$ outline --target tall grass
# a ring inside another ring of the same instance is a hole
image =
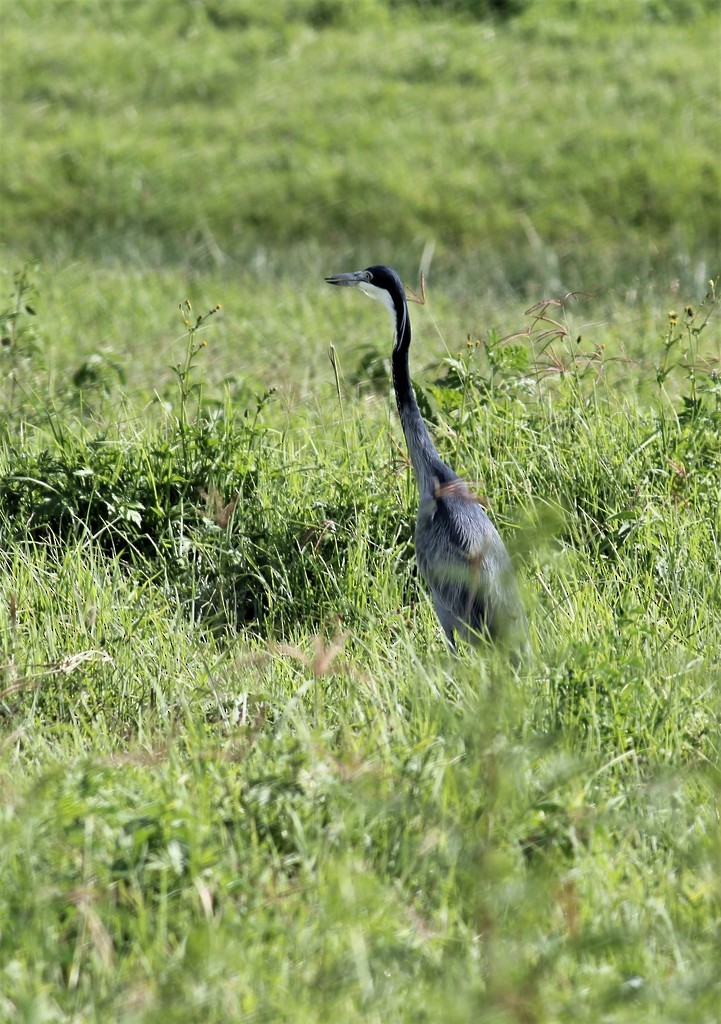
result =
[[[632,368],[634,388],[619,391],[616,364],[576,340],[548,306],[530,315],[528,334],[504,341],[493,335],[441,364],[434,383],[418,386],[441,449],[479,485],[515,554],[532,621],[534,658],[524,674],[514,675],[494,651],[448,656],[428,598],[413,573],[410,526],[416,497],[406,461],[389,425],[383,365],[360,354],[357,369],[338,367],[335,399],[288,424],[273,395],[260,395],[246,413],[214,402],[203,386],[203,320],[183,304],[186,334],[164,423],[98,434],[80,420],[49,414],[47,426],[5,435],[0,475],[3,581],[2,750],[2,1006],[8,1019],[99,1020],[567,1020],[712,1019],[718,997],[717,774],[720,651],[718,394],[712,292],[703,308],[660,325],[654,377]]]

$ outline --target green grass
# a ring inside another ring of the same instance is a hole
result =
[[[718,739],[721,704],[721,344],[717,307],[718,221],[713,7],[684,0],[593,5],[521,3],[510,20],[463,19],[464,4],[241,3],[105,5],[53,2],[4,11],[0,447],[0,1020],[36,1022],[468,1022],[716,1022],[721,924]],[[514,556],[531,623],[533,657],[517,674],[492,649],[449,656],[412,555],[415,490],[390,393],[388,325],[380,307],[324,287],[322,276],[387,258],[414,287],[434,241],[426,307],[412,306],[414,381],[440,451],[485,497]]]
[[[154,4],[101,5],[24,3],[7,12],[3,36],[9,67],[5,70],[2,200],[13,250],[106,260],[117,253],[215,266],[230,260],[244,266],[265,252],[321,241],[354,259],[380,245],[409,274],[427,240],[436,244],[438,265],[460,280],[484,280],[494,289],[534,289],[550,281],[567,290],[626,285],[661,269],[689,280],[700,269],[702,281],[716,269],[708,265],[721,231],[719,216],[717,26],[712,4],[635,4],[622,16],[612,3],[583,16],[569,4],[530,4],[522,16],[499,24],[436,18],[412,5],[324,5],[337,14],[323,23],[318,5],[271,4],[265,15],[249,13],[249,5],[229,2],[187,7],[157,0]]]
[[[276,396],[261,398],[252,414],[206,400],[197,388],[217,318],[189,337],[163,421],[115,429],[60,414],[5,440],[0,476],[3,543],[3,1005],[9,1019],[140,1020],[582,1020],[689,1019],[712,1020],[718,996],[718,741],[720,648],[718,383],[703,362],[714,350],[713,295],[691,324],[671,324],[655,355],[671,369],[658,383],[636,368],[638,392],[618,393],[613,372],[558,337],[553,375],[537,333],[510,345],[472,345],[421,391],[443,450],[483,486],[518,561],[532,621],[535,657],[518,677],[491,651],[450,659],[411,562],[412,483],[389,426],[386,393],[340,379],[337,393],[291,420]],[[694,353],[671,368],[674,352]],[[123,387],[111,377],[109,402]]]

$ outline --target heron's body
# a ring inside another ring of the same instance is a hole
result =
[[[386,266],[375,266],[362,271],[326,278],[331,284],[360,287],[367,295],[380,300],[389,310],[394,321],[395,337],[392,359],[392,375],[399,414],[419,490],[419,509],[415,532],[415,550],[419,571],[430,588],[438,618],[452,646],[456,635],[471,641],[482,636],[515,644],[525,642],[525,621],[509,555],[494,525],[467,485],[438,455],[419,409],[410,379],[408,360],[411,332],[404,289],[396,272]]]

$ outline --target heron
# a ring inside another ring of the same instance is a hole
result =
[[[355,287],[383,304],[390,313],[393,322],[392,379],[398,411],[419,493],[419,502],[414,541],[418,569],[430,590],[435,610],[451,650],[456,650],[456,637],[475,644],[483,638],[509,646],[514,653],[514,662],[525,651],[527,626],[510,557],[496,528],[470,487],[440,458],[419,408],[409,373],[409,351],[411,340],[411,327],[405,290],[396,270],[384,265],[375,265],[362,270],[325,277],[327,283],[343,287]]]

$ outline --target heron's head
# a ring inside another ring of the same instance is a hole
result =
[[[401,281],[398,275],[392,268],[382,265],[378,265],[354,272],[335,275],[324,278],[330,284],[347,287],[357,287],[367,295],[382,302],[395,318],[405,304],[405,292]]]

